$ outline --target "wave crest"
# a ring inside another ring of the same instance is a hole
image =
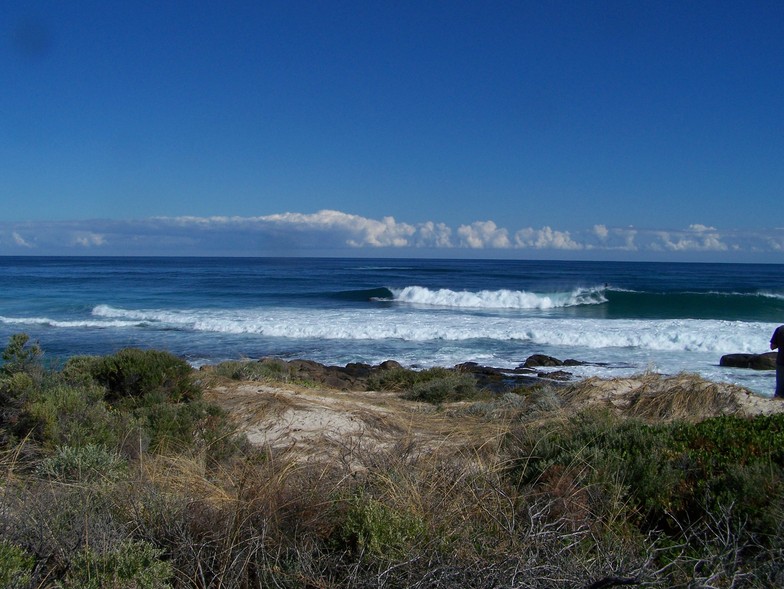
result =
[[[395,302],[417,305],[456,308],[481,309],[548,309],[587,305],[603,304],[607,302],[603,288],[577,288],[568,292],[540,293],[504,289],[498,290],[484,290],[476,292],[441,289],[435,290],[418,286],[409,286],[402,289],[390,289]]]

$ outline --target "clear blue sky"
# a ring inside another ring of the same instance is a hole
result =
[[[52,0],[4,3],[0,44],[0,254],[99,254],[266,255],[270,254],[419,255],[784,262],[784,3],[779,1],[381,2],[364,1],[130,2]]]

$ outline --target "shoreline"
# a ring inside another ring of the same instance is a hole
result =
[[[416,372],[390,360],[375,366],[354,363],[343,366],[329,366],[306,360],[285,360],[267,357],[228,363],[236,376],[229,377],[216,365],[201,368],[209,399],[236,415],[257,442],[270,443],[268,432],[274,432],[275,444],[303,448],[303,437],[314,438],[306,446],[316,453],[325,440],[362,434],[384,446],[395,442],[378,425],[408,414],[409,423],[425,414],[454,415],[462,418],[484,414],[507,421],[532,413],[540,419],[569,417],[588,409],[606,410],[624,419],[637,419],[651,424],[678,421],[694,422],[723,415],[750,417],[784,412],[784,401],[763,396],[738,385],[710,381],[691,373],[668,375],[644,373],[628,377],[607,378],[591,377],[576,380],[552,379],[531,366],[509,371],[467,363],[436,371],[476,380],[476,393],[467,397],[430,402],[408,398],[402,388],[384,388],[377,385],[403,374]],[[258,410],[271,403],[280,407],[272,412]]]

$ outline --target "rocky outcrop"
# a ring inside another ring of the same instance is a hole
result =
[[[544,367],[576,366],[587,364],[584,362],[572,359],[561,360],[544,354],[535,354],[528,357],[524,363],[523,366],[527,368]]]
[[[337,390],[366,390],[368,380],[375,374],[381,371],[403,368],[397,361],[388,360],[376,366],[363,363],[349,363],[345,367],[324,365],[310,360],[293,360],[285,363],[288,367],[290,377],[297,380],[316,382]],[[261,362],[269,361],[284,362],[278,359],[262,359]]]
[[[414,370],[404,368],[398,361],[388,360],[377,365],[362,363],[350,363],[345,366],[337,366],[325,365],[315,361],[302,359],[288,360],[272,357],[265,357],[258,360],[259,363],[269,365],[273,372],[295,381],[316,383],[334,389],[345,391],[367,391],[372,384],[373,377],[384,371],[395,370]],[[545,379],[550,382],[565,382],[573,379],[573,374],[562,370],[552,371],[536,370],[543,368],[576,366],[588,363],[571,359],[563,360],[541,354],[536,354],[529,357],[524,363],[513,369],[486,366],[473,362],[467,362],[454,366],[451,370],[469,374],[474,378],[479,389],[496,392],[503,392],[519,387],[533,386]]]
[[[769,352],[767,353],[758,354],[738,353],[725,355],[720,358],[720,366],[742,368],[747,368],[757,370],[775,370],[777,352]]]

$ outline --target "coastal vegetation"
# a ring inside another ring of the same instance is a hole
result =
[[[287,408],[316,413],[308,399],[347,404],[357,398],[304,379],[284,362],[232,362],[196,371],[182,359],[163,351],[127,349],[102,357],[73,357],[60,367],[48,366],[43,350],[22,333],[7,342],[0,373],[0,588],[108,587],[136,589],[246,587],[326,588],[471,587],[592,588],[619,586],[660,587],[771,587],[784,585],[784,414],[776,411],[750,417],[739,410],[738,396],[692,375],[641,375],[622,411],[612,404],[587,402],[603,385],[599,380],[559,386],[545,383],[498,392],[483,389],[471,375],[444,368],[415,371],[396,366],[370,375],[362,406],[351,418],[364,418],[361,434],[340,437],[327,457],[250,439],[248,417],[263,411],[267,424],[281,422]],[[388,443],[372,443],[368,424],[386,430]]]

